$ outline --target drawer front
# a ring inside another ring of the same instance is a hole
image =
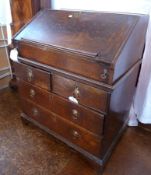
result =
[[[52,80],[53,84],[52,89],[53,92],[62,96],[69,99],[76,99],[76,100],[78,103],[91,108],[95,110],[100,111],[106,112],[107,102],[108,93],[106,92],[102,90],[88,85],[73,81],[73,80],[57,75],[53,75]]]
[[[32,85],[24,81],[21,81],[21,79],[18,83],[19,91],[20,96],[28,99],[35,103],[36,103],[46,108],[51,110],[52,108],[52,94],[45,90]]]
[[[22,99],[22,108],[24,113],[29,117],[30,117],[49,129],[63,137],[70,142],[80,147],[90,153],[96,156],[98,156],[100,155],[101,147],[101,142],[102,138],[95,135],[77,126],[70,123],[56,115],[38,106],[33,103],[26,100]]]
[[[103,122],[104,118],[103,115],[101,115],[89,109],[76,104],[64,99],[65,98],[60,97],[56,95],[53,95],[53,106],[52,108],[53,112],[76,124],[77,124],[86,129],[96,134],[101,135],[102,135],[103,129]]]
[[[96,134],[101,135],[102,135],[103,125],[103,121],[104,117],[101,115],[89,109],[85,108],[80,105],[77,105],[67,100],[42,89],[32,85],[26,82],[20,80],[18,84],[20,96],[32,101],[33,102],[45,108],[74,123]]]
[[[84,76],[92,79],[106,83],[112,83],[112,72],[106,65],[97,63],[89,60],[88,58],[83,56],[84,55],[77,54],[73,54],[69,52],[66,52],[62,50],[53,49],[46,47],[48,46],[37,45],[33,43],[32,44],[28,42],[22,41],[19,44],[19,56],[35,61],[60,69],[67,71]]]
[[[48,74],[48,72],[37,69],[30,66],[25,65],[25,64],[14,62],[13,64],[13,68],[14,66],[16,76],[20,78],[22,80],[26,81],[30,83],[38,86],[44,89],[49,90],[51,89],[51,77],[49,72]]]

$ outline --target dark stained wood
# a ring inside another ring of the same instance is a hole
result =
[[[11,2],[12,20],[13,18],[12,27],[13,34],[14,34],[19,31],[20,28],[22,27],[31,20],[31,19],[40,9],[40,0],[26,0],[22,1],[18,0],[13,0],[9,1]]]
[[[119,133],[125,128],[126,124],[127,124],[129,111],[132,104],[133,98],[133,94],[135,93],[136,87],[136,83],[139,70],[140,63],[139,61],[133,69],[132,69],[130,74],[122,81],[121,80],[118,86],[112,93],[110,97],[110,101],[108,117],[105,118],[104,127],[104,137],[107,138],[103,140],[103,145],[104,150],[102,152],[102,157],[104,157],[104,161],[106,161],[105,157],[106,155],[106,157],[110,155],[110,151],[113,149],[113,145],[116,143],[115,141],[118,136],[119,138]]]
[[[91,79],[81,76],[77,74],[70,73],[66,71],[50,66],[49,66],[45,64],[40,63],[36,61],[32,61],[28,59],[20,57],[18,57],[18,61],[21,63],[31,66],[35,67],[41,70],[43,70],[49,72],[50,72],[55,75],[59,75],[68,79],[69,79],[80,82],[87,85],[92,86],[96,88],[101,89],[109,93],[115,88],[116,88],[117,84],[116,82],[116,84],[112,86],[108,84]],[[125,77],[123,76],[121,79],[122,79]]]
[[[40,11],[42,7],[41,8],[41,4],[40,0],[36,1],[38,0],[31,0],[32,16],[32,17],[36,15],[38,11],[39,12]]]
[[[110,77],[112,77],[112,75],[108,75],[107,78],[108,79],[102,79],[100,75],[104,73],[104,69],[107,69],[110,73],[110,70],[108,70],[108,66],[99,64],[96,63],[91,61],[91,62],[86,59],[88,57],[81,55],[76,55],[72,53],[67,53],[63,51],[51,49],[46,46],[38,45],[37,44],[28,42],[22,39],[18,47],[19,51],[20,49],[19,56],[20,56],[27,59],[39,62],[45,64],[50,65],[50,66],[65,70],[66,71],[70,71],[70,72],[85,76],[86,77],[91,78],[97,80],[102,80],[100,81],[105,82],[109,81]],[[77,60],[77,59],[79,59],[78,63]]]
[[[95,110],[99,111],[106,112],[107,100],[108,94],[104,91],[100,89],[95,88],[81,83],[74,81],[70,79],[65,78],[61,76],[55,75],[53,75],[52,80],[53,84],[52,91],[55,93],[68,99],[70,96],[75,97],[78,101],[78,103],[89,107]]]
[[[53,95],[53,104],[52,111],[57,114],[71,121],[72,122],[81,126],[84,128],[85,128],[96,134],[101,135],[103,134],[103,127],[104,119],[103,115],[100,114],[86,108],[76,104],[68,101],[69,100],[65,100],[65,99],[55,95]]]
[[[44,12],[39,14],[27,27],[15,37],[15,41],[24,42],[24,44],[19,44],[20,56],[25,57],[34,61],[39,59],[40,62],[46,64],[53,66],[100,81],[105,82],[113,85],[126,71],[132,67],[135,62],[141,59],[145,40],[145,33],[147,26],[148,19],[147,16],[127,15],[122,14],[86,12],[59,11],[53,10],[45,10]],[[88,63],[93,65],[91,73],[90,71]],[[30,47],[32,47],[35,51],[33,52],[28,52]],[[36,44],[36,46],[28,46],[30,44]],[[121,68],[120,64],[125,66]],[[29,34],[34,31],[33,35]],[[84,32],[86,28],[88,32]],[[76,54],[80,55],[78,58]],[[103,67],[104,63],[106,66]]]
[[[15,61],[13,65],[15,69],[15,73],[19,78],[20,79],[21,79],[28,82],[36,85],[47,90],[50,90],[51,88],[51,78],[50,73],[46,72],[43,71],[30,66],[29,66],[16,62]]]
[[[25,1],[17,0],[12,0],[10,1],[11,5],[12,17],[13,21],[12,24],[12,28],[13,34],[14,34],[19,31],[21,27],[22,27],[30,21],[32,17],[36,15],[41,9],[47,8],[51,8],[51,0],[23,0]]]
[[[140,19],[138,23],[135,27],[135,29],[132,33],[119,56],[119,57],[116,63],[115,64],[115,70],[114,74],[113,81],[115,81],[126,72],[128,66],[130,69],[139,59],[141,60],[143,56],[144,45],[146,38],[146,29],[148,24],[148,20],[147,16],[140,16]],[[131,58],[132,59],[127,59],[127,58]],[[140,33],[141,31],[141,35]]]
[[[64,49],[68,50],[72,52],[80,53],[85,55],[89,55],[91,60],[100,60],[104,59],[104,62],[110,63],[114,60],[116,55],[120,48],[127,41],[125,41],[130,34],[140,17],[133,15],[127,15],[108,13],[100,13],[80,12],[49,10],[47,10],[43,13],[42,13],[28,25],[28,33],[26,29],[14,38],[17,40],[23,39],[40,43],[44,43],[55,47]],[[34,31],[34,35],[29,34]],[[34,30],[36,27],[38,30]]]
[[[0,132],[1,137],[0,148],[0,152],[3,153],[3,157],[4,159],[1,164],[1,172],[5,172],[10,175],[18,173],[22,175],[30,171],[30,174],[39,174],[39,172],[43,175],[96,175],[95,170],[89,162],[84,159],[84,157],[79,155],[77,151],[73,151],[69,148],[55,139],[50,136],[31,124],[26,126],[27,125],[22,125],[19,117],[20,109],[20,102],[17,94],[13,92],[9,89],[5,89],[0,92],[0,125],[1,123]],[[113,153],[111,158],[108,162],[105,168],[103,175],[150,175],[151,169],[150,163],[151,161],[151,133],[139,127],[128,127],[122,138],[120,140]],[[28,123],[24,119],[24,123]]]
[[[20,96],[28,99],[35,103],[40,105],[49,110],[52,110],[52,94],[49,92],[36,86],[34,86],[24,81],[20,80],[18,80],[18,87]]]
[[[101,151],[101,137],[100,137],[89,132],[82,128],[77,126],[78,125],[74,125],[66,120],[65,120],[58,116],[53,113],[51,113],[45,109],[31,102],[24,99],[21,100],[21,101],[23,112],[33,119],[37,121],[41,124],[47,127],[51,130],[62,136],[66,139],[82,148],[87,151],[96,156],[99,156]]]
[[[135,90],[136,82],[138,78],[140,64],[142,57],[145,40],[145,35],[147,27],[148,17],[144,15],[138,15],[118,14],[98,12],[80,12],[44,10],[37,15],[25,28],[16,35],[13,41],[15,46],[18,50],[19,54],[19,60],[20,64],[16,64],[15,71],[21,82],[19,88],[23,112],[21,116],[34,123],[46,131],[76,150],[86,157],[91,164],[95,165],[96,169],[101,172],[126,126],[129,112]],[[29,94],[31,87],[35,90]],[[32,71],[34,76],[29,77]],[[38,93],[32,97],[35,91]]]
[[[104,119],[103,115],[100,115],[100,114],[90,110],[80,105],[76,105],[75,103],[72,103],[67,100],[42,89],[25,82],[21,80],[18,81],[19,92],[20,96],[25,98],[47,109],[47,110],[51,111],[68,120],[92,132],[96,134],[101,135],[103,131],[103,125]]]
[[[25,25],[30,21],[32,17],[36,15],[42,8],[50,8],[51,6],[51,0],[18,0],[11,0],[10,3],[11,3],[12,21],[11,27],[12,31],[13,36],[14,35]],[[14,73],[12,80],[10,82],[10,86],[15,89],[17,89],[17,85],[16,78],[14,71],[13,71],[13,75]],[[13,68],[13,66],[11,64],[12,70]]]
[[[112,156],[107,165],[105,168],[104,173],[98,173],[98,175],[142,175],[140,174],[150,175],[151,169],[150,165],[150,161],[147,159],[150,159],[151,151],[151,146],[150,148],[151,142],[151,133],[144,130],[138,127],[129,127],[124,134],[122,138],[114,151]],[[95,175],[97,174],[95,170],[94,171],[93,166],[86,161],[81,156],[77,155],[73,155],[72,159],[66,167],[61,171],[59,175],[89,175]]]

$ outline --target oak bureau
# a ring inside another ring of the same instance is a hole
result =
[[[13,40],[14,47],[18,50],[18,61],[14,62],[15,73],[17,77],[20,99],[22,107],[22,112],[21,117],[37,125],[44,130],[65,143],[79,152],[85,157],[99,167],[101,171],[110,155],[127,123],[130,107],[132,103],[143,53],[148,20],[148,16],[142,15],[118,14],[106,12],[65,11],[53,10],[43,10],[36,16],[24,27],[15,36]]]

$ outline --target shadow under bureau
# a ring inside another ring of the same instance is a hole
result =
[[[98,166],[101,171],[105,164],[127,123],[129,111],[131,106],[136,85],[140,66],[144,47],[146,30],[147,29],[148,17],[143,15],[121,14],[98,12],[70,11],[44,10],[32,19],[13,39],[14,46],[18,51],[18,61],[13,63],[18,82],[19,93],[22,106],[22,112],[21,117],[32,122],[79,152]]]

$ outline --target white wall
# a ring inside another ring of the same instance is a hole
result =
[[[151,0],[124,0],[126,1],[118,0],[52,0],[53,2],[53,8],[58,9],[77,9],[88,10],[105,11],[111,11],[124,12],[141,13],[149,13],[149,11],[151,8]]]
[[[11,43],[11,31],[10,24],[12,20],[11,15],[10,5],[10,1],[8,0],[0,0],[0,91],[3,88],[8,87],[10,78],[11,78],[11,69],[9,59],[7,48],[6,46]],[[4,40],[7,39],[8,41],[8,42]]]
[[[12,19],[11,16],[10,4],[9,0],[0,0],[0,24],[3,25],[10,24]]]

